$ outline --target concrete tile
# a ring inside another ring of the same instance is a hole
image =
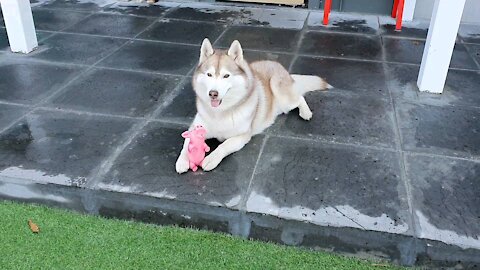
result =
[[[289,29],[265,28],[246,26],[234,26],[229,28],[225,34],[221,38],[216,45],[223,47],[229,47],[234,40],[239,40],[243,49],[252,49],[270,51],[293,52],[300,35],[300,31]]]
[[[455,159],[415,155],[407,155],[407,167],[408,177],[410,181],[414,211],[417,218],[418,226],[417,233],[419,237],[438,241],[466,248],[473,248],[480,249],[480,229],[478,225],[480,221],[480,187],[477,182],[480,177],[480,163]]]
[[[324,226],[343,227],[351,227],[367,230],[381,231],[402,234],[411,234],[411,224],[406,196],[405,187],[400,178],[398,155],[394,152],[357,149],[353,147],[326,145],[308,141],[272,137],[268,140],[256,170],[246,205],[246,211],[268,214],[287,219],[300,220]]]
[[[155,42],[139,41],[133,41],[100,63],[99,66],[112,67],[140,70],[162,72],[182,75],[186,75],[191,70],[198,60],[200,48],[195,46],[189,46],[174,44],[168,44]]]
[[[5,128],[28,111],[28,109],[24,107],[17,106],[4,104],[0,104],[0,129],[4,129]]]
[[[37,9],[32,10],[35,27],[36,29],[41,30],[55,31],[59,31],[68,27],[76,23],[86,17],[90,15],[89,13],[70,11],[65,10],[60,12],[52,10]],[[105,27],[105,25],[102,26]]]
[[[156,117],[162,119],[168,119],[183,122],[190,124],[192,122],[197,110],[196,111],[195,93],[192,86],[192,78],[188,78],[183,84],[182,87],[178,93],[172,100],[168,106]]]
[[[262,136],[257,136],[248,143],[244,149],[225,158],[216,169],[210,172],[204,172],[200,169],[195,173],[190,171],[179,176],[175,170],[175,163],[183,143],[182,132],[188,127],[166,127],[156,123],[150,123],[133,141],[115,162],[110,171],[96,188],[139,194],[156,197],[172,199],[200,204],[219,206],[236,209],[244,195],[255,164],[262,141]],[[215,147],[215,142],[207,141],[211,147]]]
[[[392,107],[388,101],[374,97],[362,95],[344,95],[337,93],[333,90],[330,92],[314,92],[307,94],[305,98],[313,113],[313,118],[309,121],[305,121],[298,116],[298,110],[291,111],[287,116],[277,120],[269,132],[273,134],[295,136],[309,138],[319,138],[334,142],[351,143],[355,144],[370,145],[392,148],[395,148],[395,136],[393,122],[394,116]]]
[[[61,108],[66,108],[85,111],[132,116],[144,116],[156,109],[162,102],[161,97],[167,92],[171,91],[179,82],[182,78],[178,77],[124,71],[97,69],[93,69],[87,74],[83,76],[68,86],[67,90],[51,102],[53,106]]]
[[[299,53],[304,54],[310,54],[323,56],[340,57],[359,59],[376,60],[382,60],[382,52],[380,40],[378,36],[361,36],[332,33],[314,32],[310,31],[305,34],[300,47]]]
[[[376,34],[379,28],[377,16],[374,16],[362,14],[361,16],[357,14],[339,13],[332,12],[329,17],[329,23],[327,26],[323,25],[323,12],[311,12],[308,21],[308,29],[325,31],[332,32],[362,33],[363,34]]]
[[[423,104],[414,104],[413,103],[398,103],[397,107],[399,118],[399,127],[401,131],[403,140],[403,149],[420,152],[466,157],[478,156],[480,153],[480,138],[479,134],[480,128],[480,110],[457,107],[445,106],[434,106]]]
[[[111,118],[83,116],[63,113],[54,113],[41,111],[28,116],[22,121],[0,135],[0,176],[33,181],[43,183],[51,183],[63,185],[83,186],[89,180],[93,171],[98,168],[101,162],[110,155],[124,138],[127,132],[132,125],[132,121],[120,120]]]
[[[139,38],[171,42],[188,43],[197,45],[201,45],[204,38],[209,38],[212,42],[216,40],[220,34],[224,31],[226,27],[225,25],[199,22],[185,21],[180,21],[169,19],[162,19],[149,29],[140,35]]]
[[[66,29],[65,32],[70,32],[88,34],[112,36],[123,37],[133,37],[145,29],[154,22],[154,18],[147,18],[124,15],[108,14],[95,14],[90,17]]]
[[[28,62],[24,61],[5,61],[0,64],[0,89],[0,100],[26,104],[34,104],[51,94],[53,91],[57,90],[76,76],[83,69],[77,67],[52,65]]]
[[[388,98],[388,94],[384,69],[382,63],[367,62],[338,59],[320,58],[302,57],[298,57],[294,63],[292,69],[292,73],[298,74],[315,75],[322,77],[336,89],[331,91],[344,91],[359,94],[373,95],[380,97]]]
[[[114,49],[125,43],[125,40],[101,37],[66,34],[57,34],[44,41],[44,45],[28,56],[29,57],[45,60],[70,63],[87,64],[93,64],[110,53]]]
[[[383,39],[384,43],[386,60],[395,62],[406,63],[420,64],[423,56],[425,41],[418,40],[398,39],[384,37]],[[468,53],[464,45],[456,43],[450,66],[453,68],[476,69],[477,71],[478,68],[473,60]]]
[[[419,70],[418,66],[387,64],[387,70],[389,77],[388,83],[394,97],[406,100],[434,105],[443,106],[447,105],[470,106],[480,107],[480,97],[478,94],[478,87],[480,84],[480,73],[473,71],[449,70],[443,94],[432,94],[418,91],[417,81]]]

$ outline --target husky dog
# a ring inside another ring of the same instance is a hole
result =
[[[305,120],[311,120],[312,113],[303,96],[307,92],[317,90],[325,90],[331,88],[329,84],[318,76],[292,75],[279,63],[271,61],[260,61],[249,64],[244,58],[241,44],[236,39],[227,51],[219,50],[214,50],[209,40],[205,39],[201,46],[199,62],[194,74],[192,82],[196,97],[197,113],[190,128],[200,125],[207,130],[206,138],[215,138],[222,142],[215,150],[205,157],[201,166],[205,171],[209,171],[217,167],[225,157],[241,149],[250,141],[251,137],[262,132],[272,124],[278,115],[288,112],[295,108],[299,108],[299,116]],[[187,138],[176,163],[176,172],[185,173],[189,168],[187,153],[189,139]]]

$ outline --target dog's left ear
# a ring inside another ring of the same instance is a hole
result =
[[[200,54],[200,56],[199,63],[203,63],[208,57],[214,54],[214,51],[212,46],[208,38],[205,38],[202,43]]]
[[[227,54],[234,59],[236,60],[234,61],[239,61],[243,60],[243,50],[238,40],[234,40],[236,41],[233,41],[229,49]]]

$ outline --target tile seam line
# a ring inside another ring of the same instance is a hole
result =
[[[100,165],[95,168],[91,171],[87,177],[87,181],[84,186],[88,188],[92,189],[98,185],[102,179],[108,172],[112,168],[113,164],[123,152],[127,146],[131,144],[131,143],[149,123],[151,118],[156,115],[157,111],[161,110],[163,108],[160,104],[159,106],[148,114],[141,120],[134,124],[127,130],[122,142],[116,145],[116,148],[110,151],[108,155],[101,161]],[[92,65],[89,69],[92,69],[99,63],[108,57],[112,55],[117,52],[131,42],[137,37],[148,30],[160,20],[163,19],[164,15],[152,21],[150,25],[146,27],[112,53],[101,59]],[[189,77],[183,77],[180,81],[176,86],[176,88],[180,88],[182,83]],[[159,99],[165,98],[169,93],[164,93]]]
[[[66,88],[75,81],[88,73],[92,68],[93,70],[94,65],[90,65],[92,66],[87,66],[82,70],[75,76],[68,81],[62,84],[59,88],[55,90],[49,95],[43,98],[39,101],[31,106],[29,111],[28,111],[9,125],[0,131],[0,135],[1,134],[12,127],[23,119],[30,115],[45,104],[49,102],[53,98],[64,92]],[[109,55],[108,53],[103,59],[98,60],[98,62],[109,56],[114,53],[119,49],[123,47],[126,43],[112,51]]]
[[[21,59],[17,59],[10,57],[3,58],[3,62],[0,62],[0,65],[9,64],[14,64],[18,63],[21,64],[30,63],[34,63],[53,66],[60,67],[71,67],[88,68],[92,65],[88,65],[76,63],[68,63],[64,62],[52,61],[41,59],[29,58]],[[109,70],[130,72],[147,74],[156,75],[160,75],[176,77],[188,77],[188,75],[177,74],[160,71],[153,71],[141,69],[134,69],[113,67],[101,66],[96,66],[92,69],[105,70]]]
[[[406,196],[407,198],[408,214],[411,220],[410,220],[413,237],[418,240],[417,223],[417,219],[414,213],[414,207],[412,193],[412,188],[409,181],[407,172],[405,156],[402,148],[403,142],[401,131],[399,125],[399,116],[398,118],[396,103],[393,97],[391,86],[386,82],[387,91],[388,91],[390,99],[390,106],[393,111],[393,126],[395,135],[395,139],[396,149],[398,152],[398,158],[399,156],[398,164],[400,167],[400,176],[402,183],[402,185],[405,190]],[[390,80],[391,72],[389,72],[388,66],[386,62],[382,64],[385,77],[386,80]],[[383,37],[381,38],[382,44],[381,48],[382,52],[382,59],[386,61],[386,49],[384,45]],[[415,246],[414,253],[409,256],[418,257],[417,246],[417,241],[414,241],[413,245]]]
[[[152,122],[152,118],[154,118],[159,113],[168,105],[169,101],[168,97],[176,94],[186,81],[188,77],[183,77],[178,83],[173,90],[163,94],[159,99],[166,99],[165,101],[141,120],[131,126],[124,138],[123,142],[116,147],[106,158],[102,160],[101,164],[96,168],[93,171],[88,177],[89,179],[85,185],[86,188],[95,189],[101,181],[113,167],[114,163],[124,151],[133,141],[148,124]],[[174,164],[172,164],[173,169]]]
[[[266,144],[270,137],[268,134],[265,134],[258,154],[256,160],[250,179],[244,194],[243,195],[240,202],[238,203],[238,207],[240,211],[248,212],[247,209],[247,205],[246,205],[248,200],[247,196],[252,192],[252,186],[258,166],[259,164],[265,149]]]
[[[473,61],[476,65],[479,71],[480,71],[480,61],[475,58],[477,57],[474,57],[474,53],[471,51],[470,46],[468,46],[465,44],[463,44],[468,55]],[[479,47],[480,49],[480,46]]]
[[[299,36],[294,48],[293,53],[292,51],[293,56],[289,66],[287,67],[286,68],[289,74],[290,73],[291,75],[291,71],[293,67],[299,56],[299,52],[302,44],[305,37],[305,32],[306,34],[308,26],[308,22],[311,13],[309,12],[306,17],[302,28],[300,32],[299,31]]]
[[[147,26],[141,31],[134,36],[125,40],[123,44],[114,49],[103,57],[98,60],[85,69],[79,76],[74,78],[66,85],[60,90],[54,93],[41,102],[36,105],[40,105],[40,106],[45,104],[49,102],[54,98],[63,93],[66,91],[67,87],[69,85],[75,81],[80,78],[80,76],[88,74],[89,72],[95,68],[98,64],[102,62],[106,59],[118,52],[123,48],[129,44],[137,37],[141,34],[146,31],[152,26],[159,20],[163,17],[160,17],[152,21],[152,23]],[[113,40],[115,38],[109,37]]]

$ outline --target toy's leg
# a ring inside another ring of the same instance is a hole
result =
[[[198,168],[197,165],[196,165],[192,162],[190,162],[189,167],[190,165],[190,169],[194,172],[197,171]]]

